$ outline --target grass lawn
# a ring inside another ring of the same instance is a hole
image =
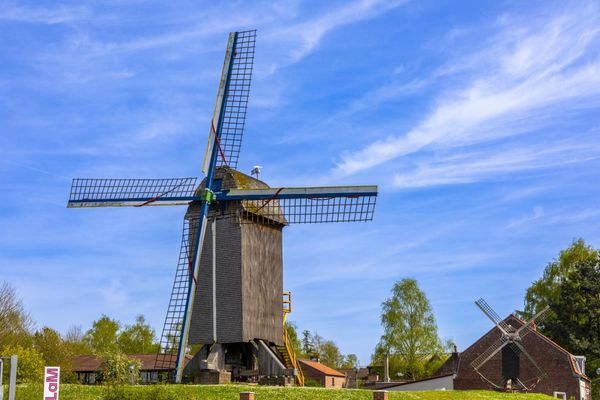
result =
[[[215,386],[211,385],[133,386],[124,388],[122,394],[114,394],[109,400],[172,400],[176,399],[195,400],[239,400],[239,393],[243,391],[251,391],[256,393],[256,400],[319,400],[323,399],[342,400],[372,400],[372,392],[367,390],[342,390],[314,388],[287,388],[230,384]],[[421,400],[467,400],[471,399],[484,400],[509,400],[548,400],[552,397],[536,394],[509,394],[486,391],[429,391],[427,392],[390,392],[389,400],[402,400],[406,399]],[[99,386],[69,385],[61,385],[60,400],[101,400],[105,398],[106,388]],[[17,389],[17,400],[41,400],[43,396],[42,385],[20,385]]]

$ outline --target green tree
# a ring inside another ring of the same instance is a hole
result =
[[[21,300],[18,297],[14,288],[5,281],[0,284],[0,348],[4,346],[11,346],[20,345],[27,347],[31,345],[31,333],[32,321],[29,315],[25,310]]]
[[[110,319],[107,315],[103,315],[100,319],[94,322],[92,328],[88,330],[84,338],[95,354],[101,354],[114,352],[118,351],[117,332],[119,331],[120,325],[118,321]]]
[[[70,361],[73,354],[70,354],[67,347],[58,332],[48,327],[44,327],[33,335],[33,348],[37,350],[42,356],[47,366],[59,366],[65,369],[70,369]]]
[[[534,282],[526,291],[524,306],[524,310],[518,313],[525,318],[530,318],[546,306],[557,302],[560,298],[560,285],[568,276],[580,263],[588,261],[598,261],[599,257],[598,251],[590,246],[586,245],[585,241],[581,238],[573,241],[567,249],[560,251],[558,259],[551,261],[545,268],[542,277]],[[555,318],[553,309],[546,320],[550,322]]]
[[[5,346],[1,352],[4,355],[17,355],[18,359],[17,366],[17,383],[43,383],[44,360],[41,354],[35,349],[31,347],[24,347],[20,345],[16,345],[14,346]]]
[[[73,364],[72,359],[74,355],[86,353],[76,353],[74,348],[65,340],[61,336],[58,332],[48,327],[44,327],[33,335],[33,348],[37,350],[42,356],[46,366],[61,366],[61,382],[68,383],[78,383],[77,376],[73,370]]]
[[[301,348],[303,357],[310,358],[315,352],[315,350],[313,346],[313,338],[309,330],[304,330],[302,333]]]
[[[357,368],[358,366],[358,358],[356,354],[351,353],[343,357],[343,361],[340,366],[340,368]]]
[[[395,373],[401,373],[404,377],[415,379],[425,376],[427,372],[427,364],[434,355],[439,355],[444,351],[437,333],[437,326],[428,300],[423,292],[419,288],[415,279],[404,279],[393,285],[392,296],[382,304],[381,320],[384,332],[377,347],[373,358],[375,362],[382,364],[386,354],[391,354],[394,361]]]
[[[320,361],[321,363],[333,368],[339,368],[343,364],[344,358],[337,345],[333,341],[329,340],[325,340],[320,343],[319,350]]]
[[[139,354],[156,353],[159,348],[159,344],[155,342],[155,332],[146,321],[144,315],[137,315],[135,324],[126,326],[124,330],[119,333],[118,338],[118,345],[120,350],[126,354]]]
[[[600,263],[596,260],[586,260],[578,262],[565,279],[560,283],[559,290],[560,296],[550,305],[556,317],[545,324],[542,332],[574,354],[585,355],[588,361],[587,366],[588,371],[594,371],[600,367]]]

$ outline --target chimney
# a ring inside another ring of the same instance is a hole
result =
[[[386,354],[385,358],[384,369],[384,382],[390,382],[389,367],[389,354]]]

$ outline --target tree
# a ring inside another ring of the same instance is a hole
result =
[[[357,368],[358,366],[358,358],[356,354],[348,354],[348,355],[344,357],[343,363],[339,366],[342,368],[347,368],[345,369],[353,368]]]
[[[416,281],[412,279],[404,279],[393,285],[392,296],[382,304],[381,320],[384,331],[373,357],[376,362],[383,363],[386,354],[394,354],[396,371],[411,379],[418,379],[427,373],[426,365],[432,356],[441,354],[443,350],[437,331],[435,320],[428,300],[423,292],[419,289]]]
[[[117,338],[117,332],[119,331],[120,325],[118,321],[110,319],[108,316],[104,315],[101,318],[93,323],[92,329],[88,330],[85,336],[85,340],[89,345],[95,354],[103,354],[117,351],[118,347]]]
[[[4,355],[15,355],[18,357],[17,368],[17,383],[40,383],[43,381],[44,361],[43,357],[36,349],[29,347],[24,347],[20,345],[16,345],[14,346],[6,346],[1,349],[1,353]]]
[[[31,345],[31,338],[30,333],[32,321],[29,315],[25,310],[21,301],[17,296],[15,289],[5,281],[0,284],[0,348],[4,346],[9,346],[22,345],[26,347]]]
[[[558,259],[551,261],[545,268],[542,277],[534,282],[526,291],[524,310],[518,314],[527,319],[530,318],[546,306],[557,302],[560,297],[560,285],[579,264],[588,261],[599,261],[599,254],[597,250],[587,245],[582,238],[573,241],[567,249],[560,251]],[[546,320],[550,323],[554,318],[554,311],[551,311]]]
[[[302,336],[301,345],[302,355],[307,358],[310,358],[315,352],[315,350],[313,346],[313,339],[311,334],[309,330],[305,330],[302,332]]]
[[[50,366],[59,366],[65,369],[70,369],[70,360],[73,355],[69,351],[58,332],[48,327],[44,327],[33,335],[33,348],[37,350],[42,356],[46,364]]]
[[[600,365],[600,262],[592,260],[578,261],[567,276],[558,287],[559,296],[550,305],[556,317],[544,324],[543,333],[574,354],[585,355],[588,361],[587,365],[588,371],[595,371]]]
[[[135,324],[126,326],[126,327],[118,336],[118,344],[121,351],[127,354],[139,354],[154,353],[158,352],[159,344],[155,342],[155,332],[146,321],[144,315],[137,315]]]
[[[339,368],[343,363],[344,357],[337,346],[333,341],[329,340],[325,340],[320,343],[319,353],[320,361],[321,363],[333,368]]]
[[[80,353],[73,351],[75,350],[67,341],[62,339],[61,335],[56,331],[48,327],[44,327],[33,335],[33,348],[41,354],[44,360],[46,366],[61,366],[61,382],[68,383],[78,383],[77,375],[73,370],[73,364],[72,359],[74,355],[83,354],[87,353]]]
[[[92,354],[93,351],[89,343],[85,340],[85,336],[83,332],[82,327],[78,325],[72,325],[64,336],[64,344],[68,349],[69,353],[73,355],[85,355]]]
[[[547,305],[551,307],[549,315],[538,327],[542,332],[572,353],[586,356],[586,370],[593,373],[600,365],[600,312],[600,257],[599,250],[587,245],[582,238],[573,241],[569,247],[561,251],[558,258],[549,263],[544,270],[542,277],[533,283],[526,292],[524,309],[520,314],[525,317],[529,317]],[[595,391],[598,386],[593,384],[591,389]]]

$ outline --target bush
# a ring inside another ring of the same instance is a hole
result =
[[[140,360],[129,358],[124,354],[117,352],[111,352],[103,355],[101,369],[102,378],[101,379],[104,384],[111,386],[120,386],[130,384],[138,384],[140,377],[139,371],[141,366]]]
[[[320,382],[309,378],[305,378],[305,382],[304,382],[306,387],[324,387],[322,383]]]
[[[43,383],[44,364],[44,360],[41,354],[36,350],[32,348],[26,348],[19,345],[14,346],[6,346],[3,348],[1,353],[8,356],[17,355],[18,359],[17,366],[17,384],[26,383]],[[8,369],[4,372],[8,374]]]

